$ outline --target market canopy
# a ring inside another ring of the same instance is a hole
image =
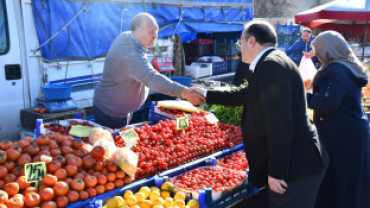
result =
[[[331,30],[342,31],[361,32],[365,32],[366,22],[370,20],[370,0],[337,0],[311,9],[295,15],[295,23],[301,23],[301,25],[308,27],[312,29]]]
[[[50,61],[66,58],[89,60],[106,54],[112,42],[120,33],[130,30],[130,24],[133,17],[140,12],[147,12],[153,15],[157,21],[160,28],[159,33],[159,37],[164,37],[182,33],[223,32],[241,31],[244,29],[243,24],[253,19],[253,0],[51,0],[47,1],[43,0],[32,0],[33,15],[41,53],[43,58]]]

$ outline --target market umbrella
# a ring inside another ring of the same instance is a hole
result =
[[[362,59],[364,58],[364,54],[366,38],[368,30],[367,30],[370,19],[370,0],[337,0],[311,9],[295,15],[295,22],[312,29],[331,30],[346,32],[363,32],[363,46]]]

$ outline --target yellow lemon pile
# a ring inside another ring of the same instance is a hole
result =
[[[103,208],[199,208],[199,203],[195,200],[190,200],[187,204],[185,203],[186,197],[184,193],[179,192],[175,194],[173,198],[171,196],[171,191],[174,187],[171,182],[165,182],[160,189],[156,187],[150,187],[145,186],[140,188],[138,192],[134,193],[130,190],[124,192],[123,196],[116,196],[110,199],[106,203]]]

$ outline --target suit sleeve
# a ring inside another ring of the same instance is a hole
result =
[[[331,113],[337,110],[343,97],[347,92],[346,88],[345,76],[341,70],[333,69],[329,66],[323,74],[319,81],[315,84],[315,88],[320,90],[313,95],[311,94],[307,94],[307,99],[308,107],[318,112],[323,113]]]
[[[294,129],[293,126],[292,103],[292,80],[291,72],[276,62],[270,61],[264,61],[259,69],[262,71],[260,72],[257,81],[259,100],[261,104],[263,115],[265,119],[266,134],[267,138],[268,158],[268,175],[274,178],[281,179],[287,178],[291,153],[292,152],[293,136]]]
[[[227,106],[242,106],[244,103],[245,93],[247,89],[247,87],[239,90],[225,91],[212,90],[208,90],[206,97],[206,102],[210,104],[217,104]]]

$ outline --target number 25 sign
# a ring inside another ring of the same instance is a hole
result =
[[[45,162],[39,162],[35,163],[31,163],[25,164],[25,170],[26,182],[28,183],[42,181],[46,173],[46,167]]]

